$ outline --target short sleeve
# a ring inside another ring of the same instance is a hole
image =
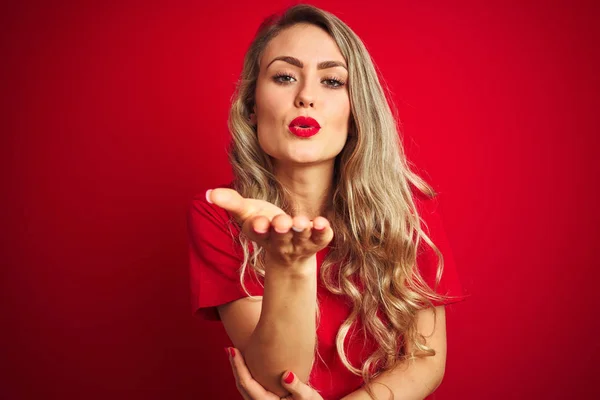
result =
[[[434,250],[422,240],[419,246],[417,257],[417,267],[422,277],[428,285],[435,293],[450,297],[442,301],[433,301],[434,306],[447,305],[467,299],[460,281],[456,266],[452,253],[443,225],[437,198],[432,199],[419,197],[415,200],[422,222],[421,226],[431,240],[441,253],[444,261],[442,275],[439,283],[437,287],[435,285],[438,266],[438,257]]]
[[[241,267],[243,260],[243,251],[237,239],[239,229],[236,224],[232,222],[228,213],[219,207],[207,202],[204,193],[194,196],[188,212],[189,259],[192,310],[194,314],[204,319],[213,320],[220,320],[216,307],[247,296],[241,285],[239,277]],[[254,274],[248,271],[244,282],[251,295],[262,296],[262,287]]]

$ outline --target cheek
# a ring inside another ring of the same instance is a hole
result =
[[[270,84],[259,82],[255,94],[255,98],[257,117],[261,117],[263,122],[273,119],[276,119],[282,104],[282,93]]]
[[[340,128],[347,132],[349,128],[350,117],[351,111],[350,106],[350,102],[347,94],[341,97],[337,103],[336,115],[340,116],[337,121],[340,127]]]
[[[351,114],[351,110],[349,98],[347,95],[340,101],[340,105],[338,111],[339,118],[338,123],[340,128],[339,137],[340,141],[339,143],[341,147],[340,151],[342,150],[346,143],[349,135]]]
[[[276,148],[276,144],[273,139],[273,135],[269,135],[264,133],[264,129],[262,135],[260,130],[259,129],[257,137],[259,146],[262,151],[268,155],[272,157],[273,157],[276,152],[275,150]]]

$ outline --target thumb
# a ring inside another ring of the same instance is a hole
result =
[[[311,388],[296,377],[294,373],[290,371],[286,371],[281,378],[281,383],[283,387],[291,393],[294,400],[306,400],[310,399],[313,389]]]
[[[245,199],[236,191],[232,189],[222,188],[208,190],[206,193],[206,200],[210,203],[214,204],[230,212],[237,220],[243,220],[249,212],[245,203]]]

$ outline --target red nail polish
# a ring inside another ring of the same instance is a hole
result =
[[[233,359],[235,356],[235,350],[232,348],[230,348],[228,349],[231,356]]]
[[[288,372],[287,376],[285,378],[284,376],[284,381],[286,384],[290,384],[294,379],[294,374],[292,372]]]

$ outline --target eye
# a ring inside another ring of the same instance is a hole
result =
[[[277,73],[273,78],[274,81],[281,84],[288,84],[296,80],[296,79],[293,75],[285,73]]]
[[[274,81],[279,84],[286,85],[297,81],[297,78],[293,75],[289,73],[277,73],[273,78]],[[327,87],[335,89],[343,87],[345,84],[345,82],[338,78],[334,77],[330,77],[322,80],[321,82],[324,83]]]
[[[327,78],[322,81],[323,82],[328,86],[332,88],[339,88],[344,86],[345,84],[345,82],[337,78],[331,77],[332,78]]]

